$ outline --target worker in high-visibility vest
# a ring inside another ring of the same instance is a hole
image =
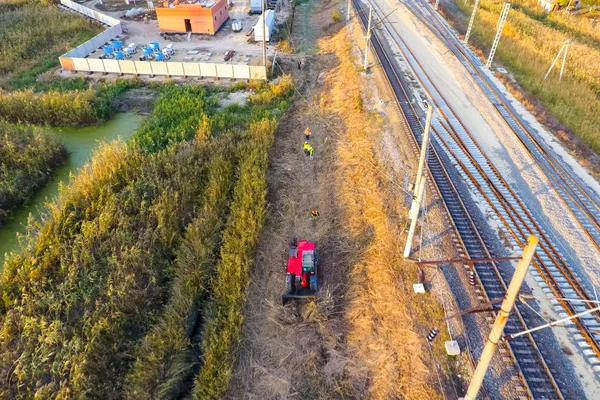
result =
[[[313,147],[309,145],[309,150],[308,148],[309,154],[310,161],[311,160],[313,160],[314,156],[314,149]]]
[[[310,150],[312,147],[308,142],[304,142],[303,150],[304,150],[305,155],[309,156],[310,154]]]
[[[310,128],[307,127],[305,131],[305,136],[306,140],[309,140],[311,136],[311,132]]]

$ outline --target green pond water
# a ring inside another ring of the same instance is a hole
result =
[[[70,174],[75,172],[89,161],[94,149],[102,142],[110,142],[119,138],[126,140],[133,134],[144,118],[136,113],[118,113],[115,118],[102,125],[82,128],[56,128],[52,129],[60,138],[70,154],[64,165],[55,171],[52,178],[43,189],[38,192],[32,200],[25,206],[12,213],[11,217],[0,227],[0,272],[4,264],[5,254],[17,249],[18,242],[16,233],[24,233],[30,213],[36,219],[43,209],[44,204],[54,199],[58,193],[59,182],[68,182]]]

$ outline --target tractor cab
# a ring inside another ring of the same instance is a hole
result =
[[[318,288],[317,275],[317,251],[314,243],[307,241],[294,241],[289,252],[287,265],[286,286],[286,292],[283,296],[283,303],[290,299],[303,300],[314,300],[316,297],[316,292]]]
[[[302,270],[303,274],[308,273],[314,273],[315,267],[315,250],[305,250],[302,255]]]

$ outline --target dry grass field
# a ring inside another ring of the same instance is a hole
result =
[[[596,152],[600,152],[600,112],[600,28],[594,20],[562,12],[545,14],[534,0],[527,0],[517,3],[513,3],[495,59],[510,72],[519,86],[512,91],[539,120],[552,124],[544,113],[549,112],[561,123],[550,127],[557,131],[565,127],[573,132]],[[499,0],[482,0],[475,21],[470,42],[486,57],[495,34],[496,24],[503,3]],[[454,1],[442,3],[443,12],[453,23],[463,35],[473,6],[473,1]],[[543,80],[544,76],[563,43],[568,38],[574,42],[569,48],[566,67],[562,82],[558,81],[559,67],[555,68],[547,80]],[[543,107],[538,107],[527,99],[527,94],[533,95]]]

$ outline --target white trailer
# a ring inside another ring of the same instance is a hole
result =
[[[262,14],[259,18],[254,28],[254,37],[255,41],[258,41],[262,42],[265,38],[268,43],[270,41],[270,37],[275,27],[275,14],[273,10],[267,10],[265,13],[265,20],[264,24],[265,24],[266,33],[263,40],[263,23]]]
[[[261,1],[267,1],[265,0],[250,0],[250,12],[253,13],[261,13],[262,11],[262,6]],[[266,5],[265,3],[265,7],[266,9]]]

